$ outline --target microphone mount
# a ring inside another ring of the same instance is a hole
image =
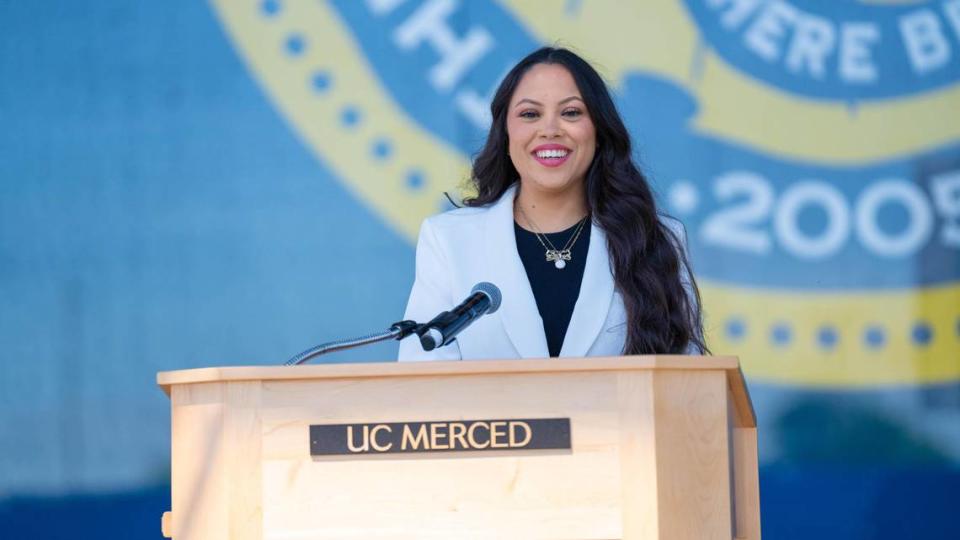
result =
[[[406,320],[393,323],[386,331],[353,338],[337,340],[321,344],[304,351],[286,361],[285,365],[289,366],[300,365],[317,356],[367,345],[392,339],[401,340],[413,334],[418,334],[423,350],[428,351],[450,344],[459,333],[481,316],[498,311],[502,299],[500,290],[492,283],[480,282],[474,286],[469,297],[453,309],[441,313],[429,322],[422,324],[412,320]]]
[[[306,350],[289,359],[284,364],[288,366],[301,365],[314,358],[321,355],[354,348],[392,339],[401,340],[417,331],[421,325],[411,320],[406,320],[393,323],[387,331],[352,338],[337,340],[321,344]]]

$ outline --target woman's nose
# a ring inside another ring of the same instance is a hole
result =
[[[554,115],[549,115],[544,117],[543,123],[541,127],[541,136],[549,138],[557,137],[563,133],[559,124],[559,119]]]

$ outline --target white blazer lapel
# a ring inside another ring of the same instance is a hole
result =
[[[541,318],[524,268],[518,254],[515,237],[513,204],[516,191],[516,185],[507,190],[491,208],[487,215],[485,247],[488,265],[491,269],[491,281],[502,290],[502,302],[499,313],[505,331],[514,345],[521,358],[545,358],[549,356],[548,348]]]
[[[592,224],[590,240],[580,291],[564,340],[560,353],[560,357],[578,357],[585,356],[601,331],[609,312],[614,293],[614,283],[610,266],[605,235],[600,228]]]

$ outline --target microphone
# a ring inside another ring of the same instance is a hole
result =
[[[486,282],[481,282],[474,286],[469,297],[452,310],[443,312],[417,330],[423,350],[429,351],[452,343],[457,335],[476,320],[485,314],[493,314],[500,306],[502,297],[499,289],[493,284]]]

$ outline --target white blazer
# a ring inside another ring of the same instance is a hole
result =
[[[495,284],[502,291],[502,304],[496,313],[484,316],[460,333],[454,343],[430,352],[424,352],[415,336],[402,340],[399,351],[399,361],[482,359],[548,358],[549,353],[542,321],[515,241],[513,205],[516,189],[514,185],[493,205],[480,208],[465,207],[428,218],[421,227],[416,254],[416,276],[404,318],[426,322],[441,312],[453,308],[466,298],[475,284],[485,281]],[[604,232],[593,224],[590,230],[590,242],[580,291],[560,352],[561,357],[612,356],[621,355],[626,337],[626,315],[621,296],[615,290]]]

